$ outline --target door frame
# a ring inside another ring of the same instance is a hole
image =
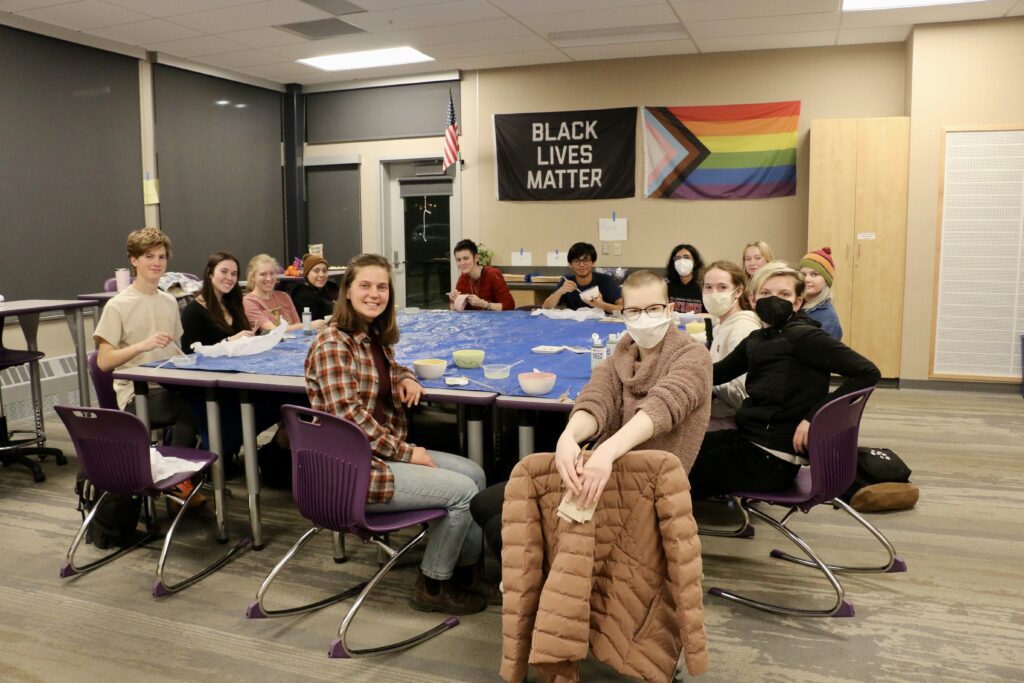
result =
[[[392,178],[389,171],[393,165],[428,160],[440,160],[442,156],[434,154],[398,155],[379,157],[378,162],[379,194],[379,232],[378,236],[382,254],[392,262],[394,253],[392,238],[395,217],[391,208],[397,195],[398,183],[397,178]],[[462,222],[461,174],[456,172],[452,182],[452,194],[449,200],[450,237],[452,246],[461,240],[463,235]],[[403,284],[395,283],[396,295],[396,306],[405,307],[405,289],[404,285],[405,273],[404,269],[399,272],[396,266],[395,271],[400,275]],[[452,257],[450,267],[449,281],[454,283],[458,274],[458,270]]]

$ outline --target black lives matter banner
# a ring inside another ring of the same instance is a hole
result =
[[[494,115],[497,162],[498,200],[571,200],[633,197],[635,193],[635,175],[636,107],[602,110]]]

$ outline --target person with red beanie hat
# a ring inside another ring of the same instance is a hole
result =
[[[831,286],[833,282],[835,268],[830,247],[826,247],[809,253],[800,260],[799,270],[805,277],[806,282],[804,311],[808,317],[820,324],[823,330],[841,342],[843,331],[832,301]]]

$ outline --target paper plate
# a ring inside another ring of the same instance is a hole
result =
[[[564,348],[561,346],[556,346],[543,345],[539,346],[536,346],[531,349],[532,352],[539,354],[553,354],[558,353]]]

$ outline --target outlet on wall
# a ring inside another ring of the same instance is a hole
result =
[[[609,244],[605,242],[601,243],[601,252],[604,256],[609,254]]]
[[[613,244],[613,254],[616,255],[621,255],[622,252],[621,243],[617,242]]]

